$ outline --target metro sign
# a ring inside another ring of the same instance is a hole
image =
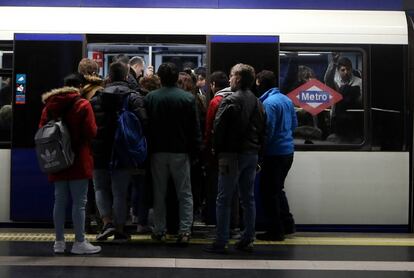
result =
[[[342,95],[324,84],[316,79],[312,79],[294,90],[286,95],[291,99],[295,105],[300,107],[315,116],[323,111],[327,108],[342,100]]]

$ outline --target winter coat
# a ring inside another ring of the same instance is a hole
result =
[[[293,134],[298,124],[297,122],[297,118],[293,103],[288,97],[284,95],[276,88],[272,88],[262,95],[260,99],[263,103],[266,113],[267,121],[265,155],[268,156],[293,154],[294,148]]]
[[[103,81],[100,77],[91,75],[85,75],[84,77],[86,81],[86,84],[82,87],[81,92],[82,97],[88,100],[91,100],[92,98],[96,93],[98,91],[103,89]]]
[[[213,132],[213,128],[215,117],[222,99],[232,93],[230,87],[227,87],[215,93],[215,94],[208,107],[206,118],[205,127],[204,139],[204,143],[207,148],[211,148],[211,143]]]
[[[163,87],[157,90],[150,92],[145,98],[145,103],[149,119],[149,146],[152,153],[160,152],[177,153],[189,153],[193,155],[198,154],[201,146],[201,133],[198,118],[195,97],[191,94],[174,86],[172,87]]]
[[[144,106],[143,97],[137,92],[130,89],[127,82],[120,81],[118,82],[109,83],[102,91],[98,91],[95,96],[91,100],[91,102],[95,116],[98,129],[97,135],[93,141],[92,144],[95,163],[95,169],[109,169],[112,156],[112,152],[119,113],[123,105],[124,100],[129,94],[129,108],[139,119],[145,132],[147,124],[147,115]],[[118,168],[122,168],[121,164]]]
[[[50,120],[49,117],[54,118],[62,117],[68,127],[71,139],[71,146],[75,156],[73,165],[68,168],[52,174],[48,175],[49,181],[54,182],[64,180],[91,179],[93,175],[93,160],[91,148],[91,140],[95,137],[97,130],[94,114],[91,105],[87,100],[80,98],[80,94],[78,89],[71,87],[64,87],[59,89],[55,89],[42,95],[42,100],[45,104],[40,120],[39,127],[43,126]]]
[[[213,147],[216,153],[228,152],[245,153],[250,153],[259,152],[263,144],[265,135],[265,115],[262,104],[250,90],[238,90],[222,100],[218,109],[214,123]]]

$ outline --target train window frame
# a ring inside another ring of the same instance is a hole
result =
[[[347,46],[331,44],[302,44],[280,43],[280,54],[284,51],[307,52],[359,52],[362,56],[362,66],[363,70],[361,75],[362,81],[362,90],[363,104],[362,108],[364,112],[363,129],[363,133],[362,142],[355,144],[346,143],[328,144],[295,144],[295,151],[349,151],[347,150],[364,151],[371,150],[370,117],[371,119],[370,100],[370,94],[368,84],[369,69],[368,68],[368,59],[369,47],[365,45],[351,46]]]
[[[8,53],[12,55],[12,62],[13,64],[14,52],[13,45],[13,41],[7,41],[1,40],[0,43],[0,51],[3,51]],[[12,67],[8,68],[4,68],[0,65],[0,77],[3,78],[10,78],[11,82],[12,85],[13,83],[13,69]],[[10,130],[9,135],[9,140],[1,140],[0,138],[0,149],[10,149],[11,147],[11,127]],[[13,90],[12,92],[12,103],[10,104],[13,110]],[[9,124],[12,125],[12,122]]]

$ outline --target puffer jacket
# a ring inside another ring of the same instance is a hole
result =
[[[138,93],[130,89],[127,82],[120,81],[108,84],[102,91],[98,91],[91,101],[98,128],[97,137],[92,141],[93,152],[95,163],[95,169],[109,169],[112,156],[112,151],[119,113],[123,105],[124,98],[130,95],[129,102],[129,108],[139,119],[145,132],[148,120],[144,104],[143,97]]]
[[[263,145],[265,137],[265,129],[266,119],[264,110],[262,104],[250,90],[239,90],[224,98],[221,102],[214,121],[213,138],[213,148],[216,153],[229,152],[243,153],[244,152],[259,152]]]
[[[94,114],[91,105],[87,100],[80,98],[80,94],[78,89],[71,87],[62,87],[64,88],[55,89],[42,95],[42,99],[45,104],[40,120],[39,127],[43,126],[48,122],[49,117],[54,118],[62,117],[68,127],[71,139],[71,147],[75,154],[74,163],[68,168],[53,174],[48,175],[49,181],[54,182],[64,180],[91,179],[93,171],[93,160],[91,148],[91,140],[95,137],[97,130]]]

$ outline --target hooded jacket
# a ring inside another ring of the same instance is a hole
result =
[[[86,83],[81,90],[81,96],[90,101],[92,98],[96,93],[98,91],[103,89],[103,81],[100,77],[91,75],[86,75],[84,76]]]
[[[96,136],[97,128],[95,122],[95,118],[90,104],[87,100],[80,98],[79,90],[73,87],[62,87],[64,88],[55,89],[42,95],[42,100],[45,104],[40,120],[39,127],[43,126],[52,118],[62,117],[68,127],[70,135],[72,149],[75,154],[75,159],[73,165],[68,168],[53,174],[48,175],[49,181],[54,182],[64,180],[91,179],[93,170],[93,159],[91,149],[91,139]]]
[[[232,88],[228,87],[223,89],[216,92],[208,107],[206,118],[205,126],[205,130],[204,143],[207,148],[211,148],[211,143],[213,131],[214,120],[220,104],[223,98],[224,98],[232,93],[231,89]]]
[[[278,88],[272,88],[262,95],[260,99],[263,103],[267,118],[266,137],[265,156],[284,155],[288,155],[294,153],[294,147],[293,134],[298,124],[297,122],[297,118],[293,103],[289,98],[281,93]]]
[[[112,151],[119,112],[121,109],[123,104],[124,98],[130,95],[129,102],[129,108],[139,119],[145,132],[147,124],[147,116],[144,104],[143,97],[135,91],[129,88],[128,83],[123,81],[119,81],[108,84],[103,91],[98,91],[91,101],[92,106],[94,111],[98,128],[97,137],[92,141],[94,160],[95,158],[95,169],[109,169],[112,156]]]

